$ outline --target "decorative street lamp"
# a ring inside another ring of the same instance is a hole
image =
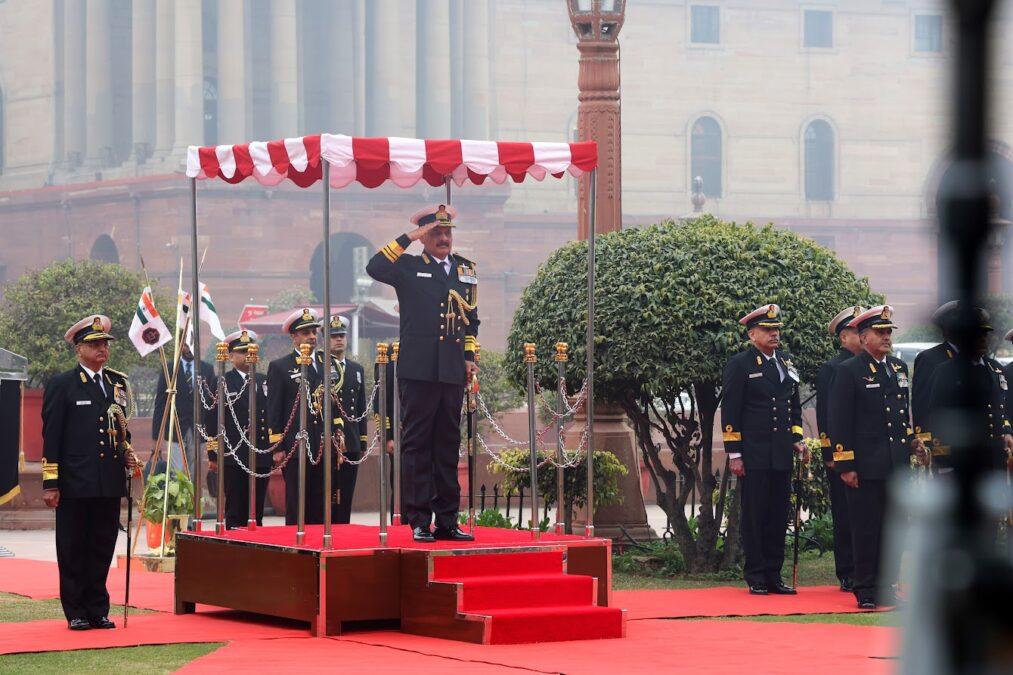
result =
[[[620,81],[618,36],[625,17],[625,0],[568,0],[570,22],[578,41],[579,59],[578,140],[595,140],[598,145],[598,180],[596,198],[596,234],[622,229],[621,192],[621,129],[619,95]],[[579,212],[578,239],[587,239],[589,216],[589,176],[585,175],[579,182]]]

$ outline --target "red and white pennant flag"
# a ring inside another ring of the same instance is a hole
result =
[[[172,335],[154,305],[150,287],[144,287],[128,333],[130,339],[142,357],[147,355],[172,340]]]

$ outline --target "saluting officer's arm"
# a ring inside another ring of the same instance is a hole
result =
[[[856,470],[855,461],[855,402],[856,392],[854,376],[840,367],[833,381],[829,403],[830,438],[833,444],[832,458],[837,472],[844,473]]]
[[[745,380],[744,373],[741,369],[737,359],[732,359],[726,365],[723,373],[721,415],[723,431],[723,440],[726,453],[733,459],[741,456],[742,440],[742,431],[741,422]]]
[[[272,361],[268,367],[267,382],[267,404],[268,439],[269,445],[273,445],[282,439],[282,435],[288,418],[287,411],[284,410],[284,391],[285,379],[289,375]],[[282,451],[287,451],[287,448],[278,448]]]
[[[367,263],[366,270],[369,275],[376,280],[396,287],[402,278],[401,266],[397,263],[412,241],[407,234],[402,234],[382,247]]]
[[[46,386],[44,390],[42,413],[43,453],[42,466],[43,490],[58,489],[58,478],[64,427],[66,420],[66,397],[62,392],[57,382],[50,382],[50,386]]]

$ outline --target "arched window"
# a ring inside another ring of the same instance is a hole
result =
[[[807,200],[820,201],[829,201],[834,199],[835,195],[834,189],[835,167],[834,133],[830,125],[825,120],[814,120],[806,128],[804,134],[804,158],[805,196]]]
[[[120,260],[118,248],[112,238],[107,234],[102,234],[94,242],[90,252],[90,258],[97,261],[115,264],[119,264]]]
[[[700,177],[703,182],[703,192],[707,197],[718,198],[722,197],[722,135],[720,126],[713,117],[701,117],[693,124],[691,132],[691,173],[690,180]]]
[[[355,301],[373,282],[365,273],[365,264],[377,248],[361,235],[350,232],[331,233],[330,242],[331,272],[331,304],[347,304]],[[324,268],[323,243],[316,246],[310,262],[310,288],[319,302],[323,300],[324,280]]]

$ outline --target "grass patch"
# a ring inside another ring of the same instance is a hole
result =
[[[786,616],[777,616],[725,617],[718,620],[731,621],[748,621],[772,623],[784,622],[797,623],[827,623],[869,626],[897,626],[901,625],[900,615],[895,611],[878,612],[845,613],[829,614],[817,614]]]
[[[205,655],[221,647],[225,643],[186,643],[182,644],[38,653],[7,655],[0,657],[0,673],[15,673],[34,672],[38,673],[129,672],[135,675],[164,674],[173,672],[195,659]]]
[[[20,622],[50,619],[65,619],[59,599],[33,599],[18,595],[6,593],[0,593],[0,623],[11,622]],[[115,621],[122,618],[122,605],[110,606],[110,617]],[[131,607],[130,615],[152,613],[152,610],[140,609]]]
[[[695,574],[689,573],[670,576],[645,575],[615,572],[613,576],[613,588],[627,590],[636,589],[691,589],[730,586],[745,587],[740,573],[726,572],[710,574]],[[815,551],[800,552],[798,582],[800,586],[829,585],[837,585],[838,581],[835,573],[833,552],[827,552],[821,557]],[[786,583],[791,583],[792,567],[792,555],[789,547],[783,569],[783,578]]]

